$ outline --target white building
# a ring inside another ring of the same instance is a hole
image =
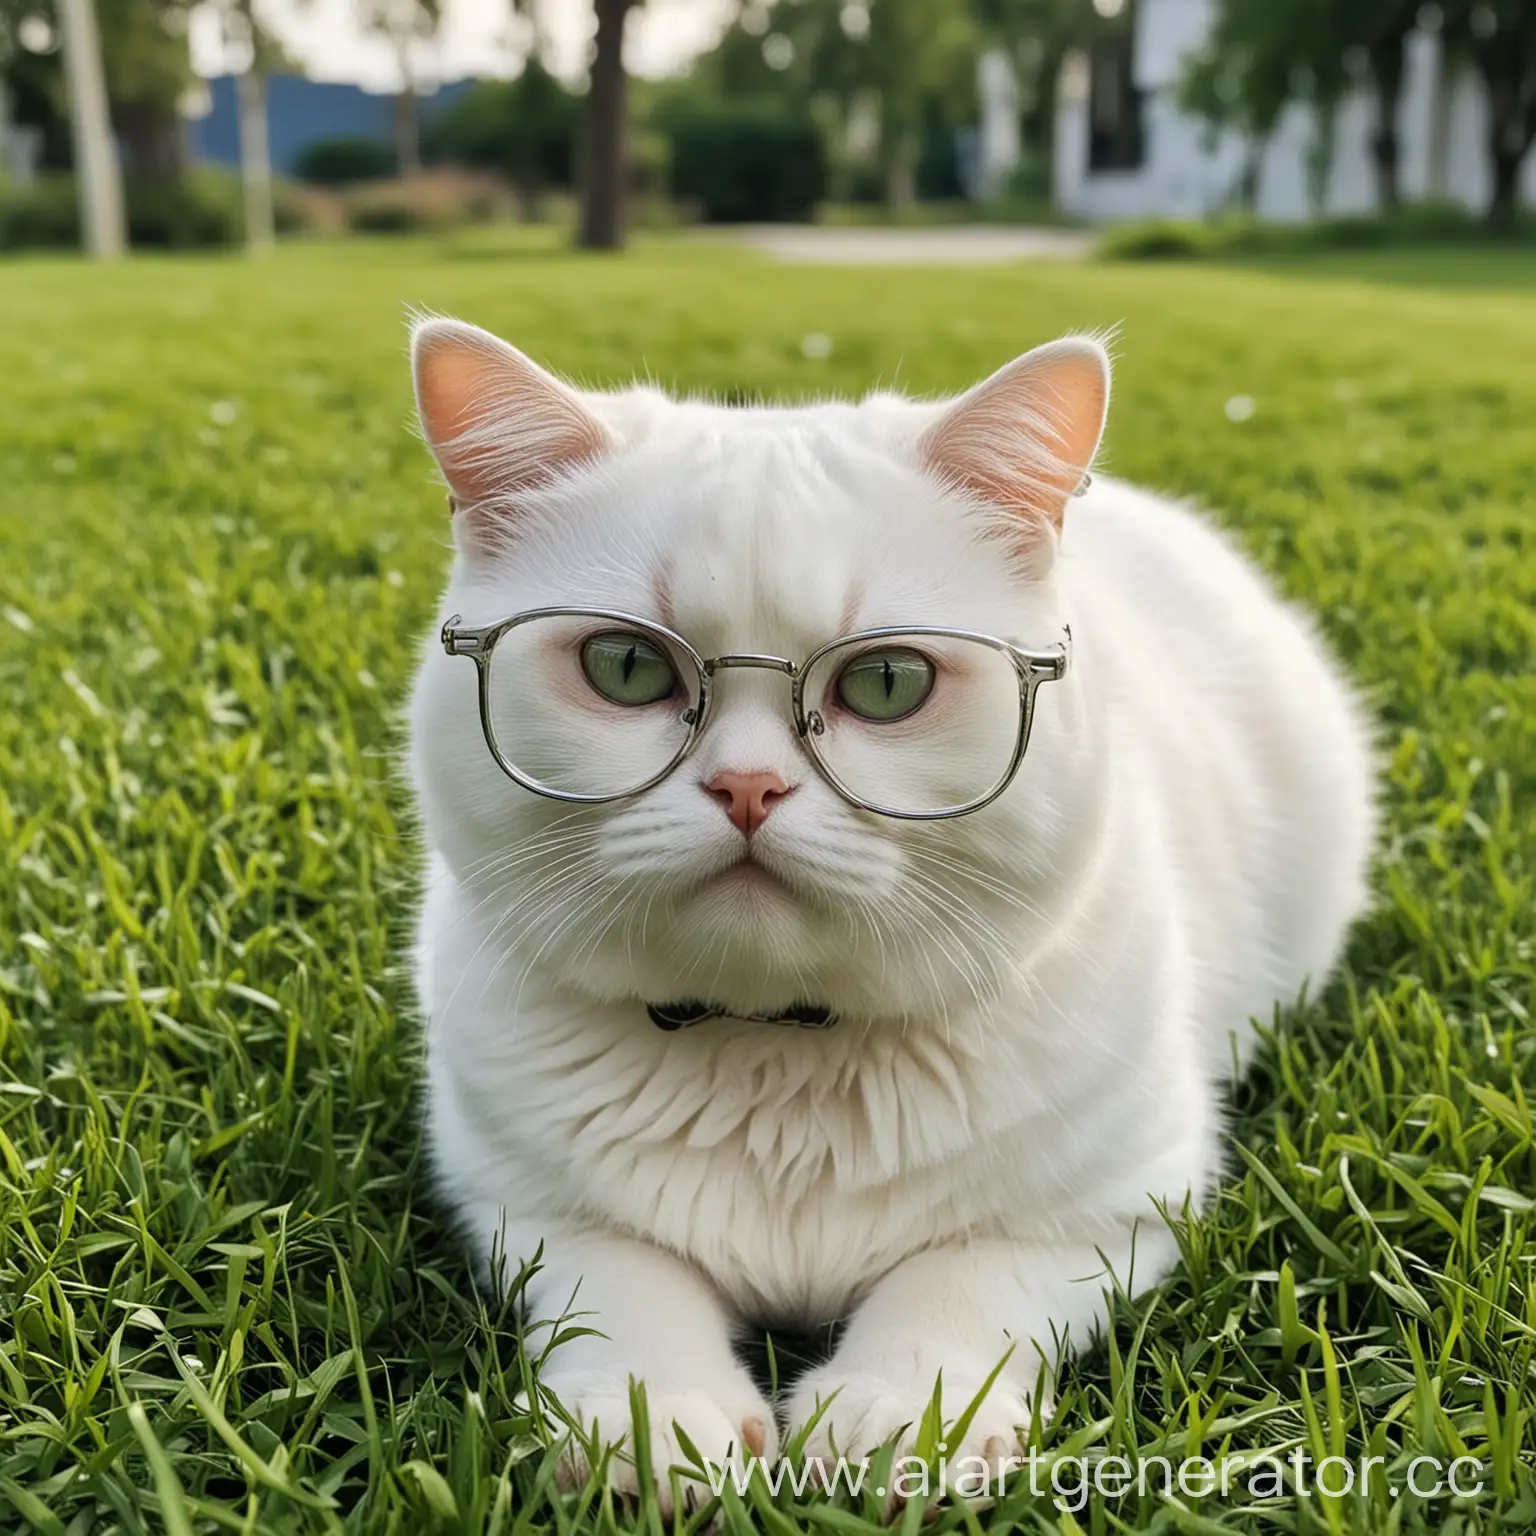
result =
[[[1068,57],[1059,83],[1053,174],[1055,203],[1065,211],[1097,222],[1152,217],[1199,217],[1237,203],[1246,147],[1234,131],[1213,137],[1206,123],[1180,110],[1175,96],[1186,57],[1200,48],[1213,18],[1213,0],[1131,0],[1129,45]],[[1491,174],[1486,154],[1488,108],[1482,82],[1471,69],[1445,70],[1438,35],[1420,30],[1409,38],[1399,119],[1401,196],[1406,200],[1444,197],[1481,211],[1491,196]],[[1314,114],[1304,103],[1291,104],[1263,153],[1259,166],[1257,211],[1263,218],[1294,221],[1325,214],[1369,213],[1377,205],[1375,173],[1369,150],[1375,104],[1368,82],[1345,98],[1337,116],[1335,148],[1321,211],[1312,209],[1308,191],[1308,156],[1315,137]],[[1522,199],[1536,203],[1535,153],[1523,167]],[[1105,0],[1100,13],[1118,15],[1127,0]]]

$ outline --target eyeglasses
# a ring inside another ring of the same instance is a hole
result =
[[[761,669],[788,677],[794,729],[817,773],[846,801],[868,811],[909,820],[937,820],[976,812],[1000,796],[1016,774],[1028,744],[1039,685],[1065,676],[1070,658],[1071,631],[1047,651],[1032,651],[993,636],[955,628],[928,626],[872,628],[832,640],[800,663],[770,654],[732,653],[705,659],[679,633],[636,615],[588,607],[532,609],[488,626],[464,627],[456,614],[443,627],[440,638],[447,654],[469,656],[477,666],[480,716],[486,741],[499,768],[518,785],[541,796],[572,803],[605,803],[641,794],[659,784],[692,753],[708,724],[718,673],[736,669]],[[594,728],[572,732],[572,711],[584,713]]]

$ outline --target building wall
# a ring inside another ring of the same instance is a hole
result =
[[[1200,45],[1211,22],[1212,0],[1140,0],[1135,43],[1135,79],[1144,92],[1146,154],[1139,170],[1105,173],[1088,170],[1088,97],[1086,60],[1068,58],[1059,88],[1054,179],[1056,201],[1065,211],[1100,222],[1150,217],[1200,217],[1234,204],[1244,161],[1244,144],[1236,133],[1212,134],[1205,124],[1179,110],[1175,92],[1185,57]],[[1407,198],[1449,198],[1481,211],[1492,192],[1486,159],[1487,102],[1480,80],[1470,71],[1455,72],[1442,82],[1440,45],[1436,36],[1417,32],[1409,40],[1408,65],[1399,117],[1402,192]],[[1309,192],[1308,162],[1316,131],[1315,116],[1306,104],[1291,104],[1261,159],[1257,212],[1268,220],[1299,221],[1315,215]],[[1331,214],[1369,213],[1377,207],[1374,169],[1369,150],[1375,100],[1363,87],[1341,102],[1336,123],[1334,152],[1321,211]],[[1536,203],[1536,157],[1525,164],[1521,187],[1525,200]]]
[[[340,137],[369,139],[388,146],[393,143],[393,98],[368,92],[355,85],[314,81],[297,76],[275,75],[268,80],[268,122],[272,165],[279,174],[292,174],[303,151],[314,141]],[[189,124],[189,139],[194,159],[232,166],[239,166],[237,81],[230,75],[208,80],[209,111]],[[447,83],[421,102],[423,124],[471,86],[470,81]]]

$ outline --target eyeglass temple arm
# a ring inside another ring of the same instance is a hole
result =
[[[1072,644],[1070,625],[1063,625],[1063,641],[1047,651],[1033,651],[1017,646],[1011,646],[1013,655],[1026,671],[1040,681],[1056,681],[1065,677],[1070,667]]]
[[[480,655],[485,651],[487,638],[496,625],[480,628],[460,627],[461,615],[455,613],[443,624],[440,634],[441,645],[447,655]]]

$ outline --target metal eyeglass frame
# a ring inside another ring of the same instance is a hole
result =
[[[483,732],[495,762],[509,778],[532,793],[571,804],[602,804],[632,798],[656,786],[676,770],[695,748],[708,724],[712,679],[719,670],[757,668],[781,672],[791,679],[791,703],[795,728],[809,759],[825,782],[848,803],[873,813],[909,821],[941,820],[976,812],[996,800],[1014,779],[1029,743],[1038,686],[1065,677],[1070,662],[1071,630],[1063,625],[1063,641],[1046,651],[1033,651],[984,633],[943,626],[892,626],[867,629],[839,637],[816,649],[802,664],[783,657],[757,653],[729,653],[706,660],[680,634],[658,623],[624,612],[584,606],[534,608],[487,626],[463,626],[457,613],[441,629],[441,643],[448,656],[468,655],[477,666],[479,707]],[[964,804],[935,811],[913,812],[882,805],[853,793],[822,758],[814,742],[826,729],[819,710],[804,708],[804,680],[819,661],[834,650],[863,642],[926,637],[975,642],[1003,655],[1012,663],[1019,681],[1020,724],[1011,760],[999,782],[987,793]],[[531,622],[553,618],[586,618],[631,629],[659,640],[688,659],[697,671],[697,701],[682,712],[689,733],[668,765],[639,785],[616,794],[582,794],[557,790],[525,774],[504,755],[495,737],[489,690],[490,668],[495,646],[509,631]]]

